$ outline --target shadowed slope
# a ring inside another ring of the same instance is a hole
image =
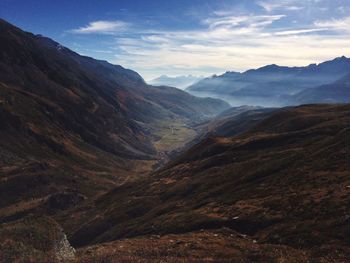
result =
[[[82,56],[45,37],[25,32],[0,19],[0,191],[0,222],[16,219],[40,206],[51,204],[50,198],[60,194],[69,200],[62,207],[78,206],[84,198],[90,198],[122,183],[148,173],[157,160],[158,152],[154,145],[157,136],[153,133],[156,128],[155,122],[167,122],[192,123],[216,114],[230,106],[219,100],[197,98],[177,89],[148,86],[137,72],[105,62]]]
[[[102,197],[94,204],[94,215],[98,210],[99,218],[92,218],[89,212],[81,217],[85,223],[71,238],[74,244],[79,245],[102,242],[128,236],[136,236],[146,234],[180,233],[201,229],[219,228],[224,226],[249,235],[264,243],[284,244],[295,248],[318,249],[319,253],[328,246],[347,247],[349,243],[348,236],[349,187],[350,139],[349,129],[350,119],[350,107],[346,105],[334,106],[323,106],[311,105],[283,110],[262,121],[254,128],[236,137],[220,138],[208,138],[192,148],[150,179],[121,186]]]

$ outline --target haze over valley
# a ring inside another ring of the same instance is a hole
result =
[[[80,1],[2,0],[0,4],[0,263],[26,263],[209,262],[333,262],[350,262],[350,58],[349,3],[345,0],[270,0],[238,1],[234,0],[152,1]]]
[[[336,87],[340,82],[342,86],[348,86],[350,66],[350,59],[344,56],[318,64],[314,64],[304,67],[282,67],[274,64],[265,66],[261,68],[249,70],[242,73],[236,72],[227,72],[221,75],[208,78],[202,80],[189,86],[186,90],[195,95],[202,97],[211,97],[224,99],[233,106],[239,106],[246,105],[270,107],[279,107],[309,103],[326,103],[349,102],[349,96],[348,92],[340,87]],[[334,85],[334,88],[326,88]]]

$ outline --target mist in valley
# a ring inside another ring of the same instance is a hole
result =
[[[234,96],[227,94],[225,95],[212,92],[200,92],[190,91],[190,95],[191,94],[198,97],[207,98],[205,97],[220,99],[225,101],[229,103],[231,107],[250,106],[270,107],[281,107],[288,106],[288,103],[282,99],[277,97],[268,97],[268,98],[249,96]]]
[[[137,1],[133,0],[77,1],[0,0],[0,263],[78,263],[223,262],[286,262],[350,262],[350,103],[350,38],[350,0],[247,0]]]

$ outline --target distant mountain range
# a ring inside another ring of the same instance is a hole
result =
[[[349,234],[350,105],[309,105],[281,108],[266,108],[251,106],[232,108],[224,101],[211,98],[199,98],[179,89],[166,86],[155,87],[147,84],[139,74],[123,67],[80,55],[45,37],[26,32],[0,19],[0,262],[73,262],[203,262],[306,262],[349,262]],[[285,103],[346,102],[349,95],[350,77],[348,70],[349,59],[343,57],[332,61],[303,68],[290,68],[273,65],[243,73],[229,72],[223,75],[203,80],[200,85],[210,82],[209,92],[220,88],[223,96],[249,96],[262,99],[283,99]]]
[[[284,67],[276,65],[270,65],[256,69],[250,70],[243,73],[235,72],[227,72],[222,75],[204,79],[194,84],[187,88],[188,91],[199,95],[203,94],[221,98],[225,98],[229,101],[232,100],[236,104],[242,103],[241,105],[247,104],[251,105],[270,106],[281,106],[299,104],[310,99],[309,92],[313,94],[314,102],[317,102],[318,95],[313,93],[323,90],[322,101],[337,102],[345,102],[350,100],[347,92],[341,94],[344,90],[333,93],[328,92],[326,97],[325,89],[324,85],[328,85],[328,89],[332,86],[339,86],[345,76],[350,73],[350,59],[344,56],[318,64],[312,64],[306,67]],[[315,87],[323,86],[319,89]],[[313,89],[308,92],[307,89]]]
[[[329,84],[322,85],[317,87],[306,89],[298,93],[292,97],[292,102],[297,103],[305,104],[306,103],[350,103],[350,73],[344,77],[333,83]]]
[[[148,82],[149,84],[157,86],[169,86],[178,88],[183,89],[203,79],[205,77],[199,77],[190,75],[186,76],[182,76],[170,77],[166,75],[163,75],[159,77]]]

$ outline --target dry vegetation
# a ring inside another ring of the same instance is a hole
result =
[[[350,144],[348,131],[350,111],[349,106],[304,106],[294,109],[288,109],[273,115],[254,128],[241,135],[230,138],[210,138],[195,146],[150,178],[118,187],[95,202],[90,212],[86,210],[78,221],[84,222],[71,238],[73,244],[80,246],[147,234],[164,235],[171,233],[185,233],[202,229],[216,229],[227,227],[246,235],[262,244],[282,245],[304,251],[313,251],[313,258],[328,256],[332,259],[344,260],[349,242],[347,235],[349,228],[349,168]],[[91,217],[97,213],[101,216],[98,218]]]
[[[57,49],[58,44],[51,40],[24,32],[0,19],[0,263],[43,263],[76,261],[80,263],[149,262],[350,262],[350,176],[350,105],[311,105],[281,110],[266,119],[264,114],[233,119],[228,117],[209,127],[217,136],[216,124],[222,129],[230,128],[224,137],[208,137],[156,171],[149,173],[157,165],[163,164],[197,135],[191,125],[228,107],[226,103],[212,99],[200,99],[173,88],[148,86],[136,72],[81,56],[67,49]],[[78,251],[75,260],[71,259],[72,250],[65,238],[62,228]]]
[[[160,138],[157,141],[156,139],[155,146],[159,153],[160,152],[170,152],[175,151],[183,147],[188,143],[194,139],[195,139],[197,135],[196,131],[192,128],[185,122],[178,119],[179,120],[166,121],[159,123],[157,123],[154,125],[156,128],[155,136]]]
[[[81,249],[77,252],[78,262],[94,262],[98,263],[103,262],[109,263],[120,262],[180,262],[253,262],[309,262],[310,254],[302,251],[294,250],[284,246],[259,244],[254,240],[244,235],[238,233],[229,229],[224,228],[219,230],[205,230],[183,234],[159,236],[155,235],[121,240],[113,242]]]

